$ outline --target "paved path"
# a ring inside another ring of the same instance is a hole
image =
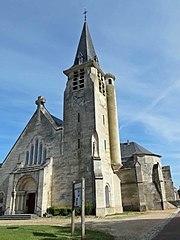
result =
[[[170,209],[172,210],[157,211],[147,212],[143,214],[137,214],[131,213],[131,215],[119,215],[104,217],[106,218],[88,217],[86,219],[86,228],[94,230],[97,230],[109,233],[109,234],[113,235],[115,240],[151,240],[167,223],[171,219],[175,217],[177,213],[177,209]],[[30,220],[25,220],[21,221],[15,220],[0,220],[0,226],[15,225],[45,225],[66,226],[70,226],[70,218],[64,217],[54,217],[52,218],[41,218]],[[80,225],[80,217],[75,219],[76,227]],[[171,237],[167,240],[173,240]],[[180,224],[179,227],[180,230]],[[180,240],[180,238],[177,239]]]
[[[155,240],[180,240],[180,211],[168,224],[164,226],[164,227],[160,233],[154,238],[152,239]]]

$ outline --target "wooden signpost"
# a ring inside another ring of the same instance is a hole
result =
[[[74,236],[75,224],[75,210],[76,208],[80,208],[81,210],[81,239],[84,240],[85,240],[85,180],[83,177],[80,182],[73,181],[72,186],[72,210],[71,227],[71,231],[72,237]]]

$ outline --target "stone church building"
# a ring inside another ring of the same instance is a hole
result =
[[[40,95],[36,101],[37,109],[3,162],[0,166],[0,214],[36,214],[42,217],[49,206],[71,206],[72,198],[72,182],[77,181],[84,177],[86,182],[86,204],[91,204],[95,210],[97,216],[122,212],[123,208],[132,210],[163,209],[167,207],[166,193],[160,158],[158,155],[146,153],[133,152],[124,148],[125,146],[121,143],[123,163],[121,160],[121,156],[117,113],[115,87],[115,76],[110,73],[105,73],[100,67],[86,21],[85,20],[73,66],[63,72],[67,77],[66,87],[64,93],[64,108],[63,121],[50,114],[45,106],[45,98]],[[167,186],[171,189],[171,180],[166,173],[168,183]]]

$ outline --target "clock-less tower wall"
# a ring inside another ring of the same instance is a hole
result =
[[[100,69],[97,57],[88,28],[86,21],[83,28],[75,59],[73,66],[64,72],[68,78],[64,95],[64,137],[63,162],[61,170],[63,172],[61,182],[61,195],[65,196],[60,200],[62,205],[70,205],[71,197],[71,186],[73,180],[80,180],[83,176],[86,181],[86,204],[91,204],[95,209],[98,216],[122,211],[121,199],[120,180],[117,175],[119,169],[121,164],[117,118],[117,114],[114,85],[114,76],[110,74],[106,74]],[[114,140],[109,137],[115,136]],[[115,134],[110,134],[111,130]]]

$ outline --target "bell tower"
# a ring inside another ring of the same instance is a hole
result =
[[[66,197],[60,201],[62,205],[69,205],[66,199],[71,199],[71,184],[73,180],[80,180],[83,176],[86,181],[86,204],[90,204],[95,210],[97,216],[101,216],[112,213],[122,212],[121,192],[120,181],[118,175],[121,165],[120,146],[118,128],[116,103],[114,83],[115,77],[111,74],[107,74],[102,71],[99,65],[98,58],[89,32],[88,25],[85,17],[85,20],[80,39],[73,66],[63,72],[68,77],[64,97],[64,144],[62,170],[64,174],[62,178],[62,187],[61,192]]]

